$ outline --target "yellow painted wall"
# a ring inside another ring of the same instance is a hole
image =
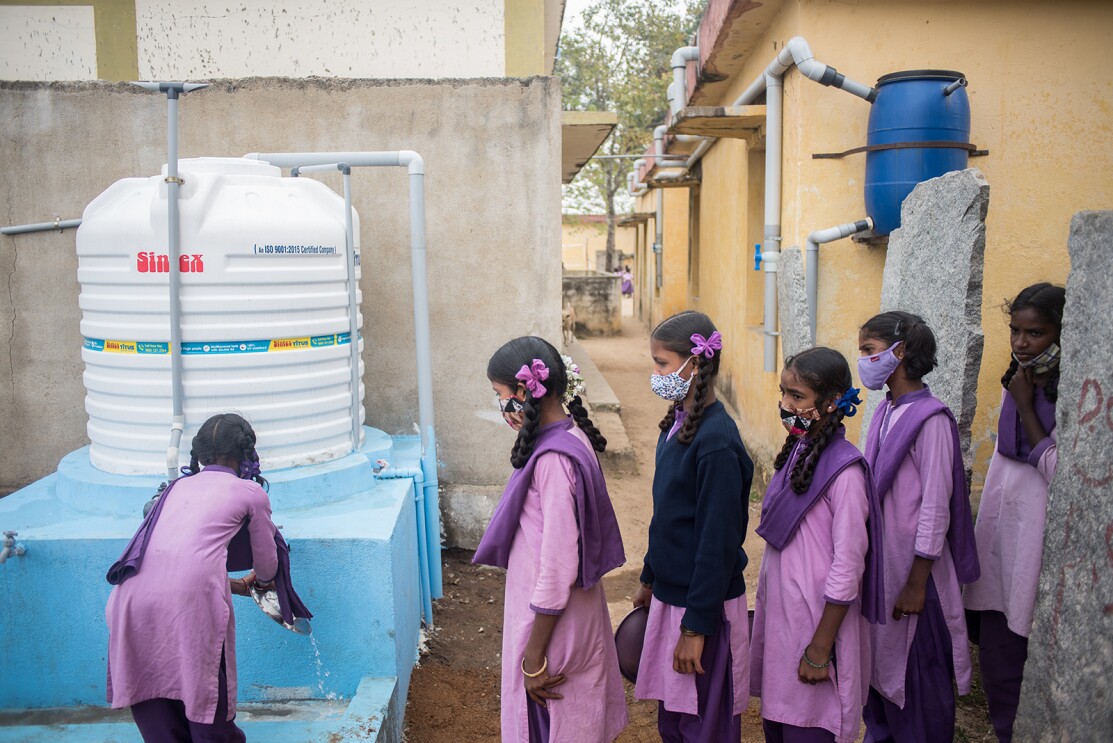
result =
[[[606,270],[605,261],[597,261],[597,251],[605,251],[607,238],[606,224],[576,221],[575,215],[568,215],[562,221],[562,267],[567,270]],[[635,255],[636,228],[632,226],[617,226],[615,234],[616,248],[621,255],[628,256]],[[627,260],[633,270],[633,259]]]
[[[1066,246],[1070,217],[1079,210],[1113,208],[1113,76],[1098,73],[1113,64],[1113,5],[1107,3],[955,2],[852,0],[838,3],[804,0],[786,3],[719,105],[732,102],[792,35],[805,36],[817,58],[859,82],[872,83],[881,75],[903,69],[936,68],[961,70],[970,81],[973,142],[991,153],[970,163],[983,171],[991,186],[983,297],[983,323],[986,339],[973,434],[977,463],[975,478],[980,483],[990,454],[1001,394],[998,380],[1008,360],[1008,334],[1001,302],[1035,281],[1065,282],[1069,266]],[[725,333],[724,390],[742,418],[743,434],[758,458],[766,458],[784,439],[775,411],[777,374],[762,372],[762,276],[753,271],[753,244],[762,238],[762,154],[735,140],[720,140],[702,160],[700,298],[687,297],[687,197],[680,188],[665,191],[665,293],[651,321],[691,305],[708,313]],[[809,231],[865,217],[863,197],[864,155],[835,160],[813,160],[812,153],[840,151],[865,144],[869,104],[833,88],[820,87],[792,70],[785,77],[782,246],[802,245]],[[847,239],[820,247],[818,343],[840,349],[852,362],[857,355],[857,327],[878,310],[885,249],[864,247]],[[638,210],[653,211],[656,198],[652,191],[638,202]],[[849,421],[849,436],[858,438],[858,421]]]

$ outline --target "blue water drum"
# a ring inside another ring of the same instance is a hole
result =
[[[901,204],[917,184],[925,180],[967,167],[970,144],[970,109],[963,73],[943,70],[913,70],[893,73],[880,77],[876,85],[878,92],[869,117],[866,161],[865,204],[867,213],[874,221],[876,234],[885,235],[900,226]],[[879,145],[899,145],[894,148],[874,149]],[[961,146],[947,147],[949,141]]]

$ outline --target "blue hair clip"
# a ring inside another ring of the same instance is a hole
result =
[[[862,404],[862,400],[858,398],[859,388],[850,387],[836,402],[836,407],[843,412],[844,416],[848,417],[852,417],[856,414],[858,405]]]

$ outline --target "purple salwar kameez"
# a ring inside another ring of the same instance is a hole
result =
[[[127,707],[154,699],[179,700],[189,723],[218,726],[235,718],[237,692],[235,625],[226,563],[229,543],[247,522],[255,573],[263,582],[274,578],[278,566],[275,532],[268,495],[256,482],[241,479],[229,469],[213,465],[196,475],[177,480],[150,535],[140,570],[113,589],[105,611],[109,630],[107,699],[113,708]],[[226,684],[220,684],[222,657],[226,672]]]

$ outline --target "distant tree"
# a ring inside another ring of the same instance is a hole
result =
[[[561,78],[564,110],[617,111],[619,123],[598,154],[618,155],[642,152],[652,140],[652,128],[665,121],[668,108],[666,89],[672,78],[670,63],[672,51],[686,43],[697,28],[707,0],[597,0],[584,11],[582,26],[567,28],[562,35],[556,73]],[[615,245],[616,201],[630,205],[623,191],[634,160],[592,159],[564,191],[565,212],[583,213],[603,211],[607,216],[606,268],[612,272],[618,265]]]

